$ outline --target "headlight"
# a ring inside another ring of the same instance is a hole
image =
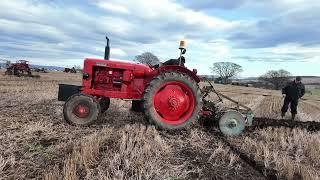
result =
[[[83,79],[85,79],[85,80],[89,78],[89,74],[87,73],[83,73]]]

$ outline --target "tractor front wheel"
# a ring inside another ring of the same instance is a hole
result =
[[[94,98],[92,96],[80,94],[75,94],[68,99],[64,106],[63,111],[64,117],[66,121],[70,124],[77,125],[88,125],[97,120],[100,114],[101,110],[99,102]]]
[[[202,102],[201,98],[201,94],[197,84],[191,77],[185,74],[178,72],[166,72],[155,77],[149,84],[146,88],[144,93],[143,100],[143,106],[145,115],[147,119],[161,129],[165,129],[169,130],[180,129],[184,128],[192,122],[197,120],[199,117],[199,112],[201,109]]]

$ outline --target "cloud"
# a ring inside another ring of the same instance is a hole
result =
[[[82,64],[84,57],[103,57],[105,42],[104,36],[108,35],[111,41],[111,59],[133,59],[135,55],[148,51],[158,55],[163,62],[167,59],[178,57],[179,53],[177,48],[179,39],[185,39],[187,43],[187,65],[191,68],[197,67],[202,74],[209,73],[209,65],[216,61],[227,60],[242,62],[315,62],[319,57],[319,31],[319,17],[317,1],[311,0],[302,1],[298,0],[284,0],[280,2],[275,0],[266,0],[256,1],[252,0],[198,1],[160,0],[156,1],[140,0],[110,0],[106,1],[100,0],[74,2],[58,0],[49,2],[44,0],[14,0],[0,2],[0,47],[1,57],[24,58],[37,62],[52,64]],[[232,12],[234,18],[221,18]],[[249,18],[242,16],[244,12],[253,15]],[[222,13],[217,16],[216,12]]]
[[[236,55],[232,56],[232,59],[239,60],[243,60],[251,62],[261,62],[265,63],[280,62],[286,63],[295,62],[301,62],[310,63],[318,61],[320,64],[320,46],[309,47],[305,47],[299,44],[284,44],[278,46],[267,48],[263,48],[255,49],[253,54],[253,50],[244,50],[250,55],[244,55],[244,53],[241,53],[243,55]]]
[[[126,57],[127,55],[127,53],[123,50],[119,48],[111,48],[111,51],[112,55],[123,57]]]
[[[270,14],[272,12],[283,12],[288,10],[289,9],[306,6],[311,6],[316,5],[318,4],[318,0],[280,0],[282,1],[276,0],[236,0],[238,1],[232,0],[200,0],[202,1],[196,0],[189,0],[187,1],[181,1],[182,4],[187,7],[192,9],[199,10],[208,10],[212,9],[225,10],[230,12],[228,13],[233,13],[229,11],[233,11],[237,9],[244,8],[244,9],[252,12],[265,13],[265,12]],[[254,10],[256,9],[257,11]]]
[[[234,41],[237,47],[246,48],[256,48],[271,47],[283,44],[293,43],[297,43],[305,46],[316,45],[320,44],[320,39],[315,37],[320,37],[320,29],[317,27],[320,27],[320,14],[317,9],[320,8],[320,4],[313,4],[313,0],[306,1],[303,5],[300,0],[291,2],[285,1],[281,3],[288,5],[287,10],[269,17],[257,19],[256,22],[250,24],[248,23],[246,27],[241,28],[231,33],[227,39]]]
[[[220,9],[234,9],[239,7],[249,1],[249,0],[212,0],[200,0],[202,1],[196,0],[189,0],[185,2],[187,7],[198,10],[205,9],[209,9],[213,8]]]
[[[0,38],[2,41],[1,48],[7,49],[11,56],[18,57],[24,55],[30,58],[47,57],[53,58],[54,57],[67,59],[72,58],[77,58],[82,59],[84,54],[98,55],[101,54],[95,50],[99,47],[104,47],[104,37],[106,33],[111,39],[112,45],[116,50],[121,48],[123,52],[117,51],[112,54],[118,57],[123,57],[129,53],[133,56],[142,51],[158,49],[162,48],[164,53],[169,48],[156,46],[157,42],[165,41],[165,44],[175,42],[181,38],[189,38],[207,39],[203,34],[218,33],[238,25],[238,22],[227,21],[185,8],[179,4],[166,0],[154,2],[138,0],[136,1],[111,1],[107,3],[104,1],[96,1],[95,6],[104,10],[102,13],[91,14],[77,6],[68,6],[64,7],[60,4],[56,4],[52,2],[47,4],[42,1],[32,1],[22,0],[20,1],[7,1],[0,4],[0,8],[4,10],[0,12]],[[130,12],[131,16],[123,15]],[[138,49],[145,46],[148,49]],[[154,48],[150,47],[154,44]]]
[[[251,62],[283,62],[291,62],[289,61],[298,62],[307,62],[307,61],[298,57],[290,56],[274,56],[270,55],[272,56],[235,56],[231,57],[234,59],[238,59],[245,60]]]
[[[101,8],[106,9],[106,10],[118,13],[129,14],[129,10],[125,7],[120,5],[116,5],[112,3],[104,2],[98,2],[97,5]]]
[[[35,59],[43,58],[43,61],[63,59],[68,63],[68,59],[78,59],[79,63],[87,56],[104,56],[96,51],[96,47],[104,47],[104,38],[106,31],[106,27],[108,27],[108,34],[114,37],[124,37],[123,41],[130,39],[129,35],[133,26],[130,22],[123,19],[109,16],[89,15],[82,11],[74,7],[68,7],[62,8],[57,5],[38,3],[35,4],[29,1],[7,1],[0,4],[0,8],[4,10],[0,12],[0,49],[12,58],[22,58]],[[125,53],[116,48],[115,56],[123,56]]]
[[[179,4],[172,1],[166,0],[153,1],[141,0],[129,0],[125,1],[117,0],[110,0],[109,3],[115,6],[123,7],[127,7],[127,10],[131,13],[130,17],[135,21],[143,23],[146,25],[151,25],[156,28],[166,27],[167,28],[172,26],[176,28],[175,24],[179,25],[175,30],[180,32],[185,28],[190,28],[196,26],[198,29],[215,31],[213,30],[221,30],[231,28],[238,24],[237,23],[228,21],[215,17],[209,16],[202,12],[196,11],[186,8]],[[104,1],[99,0],[95,2],[99,8],[101,3],[104,3]],[[108,13],[110,11],[103,7]]]
[[[21,37],[24,38],[40,38],[45,40],[49,42],[58,42],[62,40],[67,39],[67,37],[65,34],[55,27],[42,24],[30,23],[26,23],[17,21],[13,21],[4,19],[0,19],[0,31],[2,35],[14,35],[18,37],[25,36],[27,37]]]

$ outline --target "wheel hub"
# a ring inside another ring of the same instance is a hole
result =
[[[73,112],[76,116],[80,118],[84,118],[88,116],[89,114],[89,110],[88,106],[81,104],[80,104],[76,106],[75,107],[73,111]]]
[[[177,109],[179,106],[179,100],[175,98],[177,97],[172,96],[171,95],[168,101],[168,104],[171,110],[177,110]]]
[[[157,113],[161,116],[162,120],[168,123],[173,122],[178,122],[182,121],[187,118],[183,117],[187,114],[190,114],[190,108],[192,113],[192,111],[194,106],[193,104],[194,102],[192,94],[187,90],[186,89],[185,85],[182,85],[182,83],[176,82],[171,82],[162,86],[155,94],[153,98],[153,101],[154,107]]]
[[[236,127],[237,125],[237,120],[233,119],[232,118],[228,124],[228,127],[231,128],[231,129]]]
[[[244,119],[241,113],[237,111],[228,111],[223,114],[219,121],[219,128],[221,132],[225,135],[230,136],[235,136],[241,134],[245,127],[245,124]]]

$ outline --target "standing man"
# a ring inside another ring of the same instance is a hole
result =
[[[302,83],[301,81],[301,77],[297,76],[295,80],[291,82],[288,83],[282,90],[282,94],[286,95],[285,96],[284,102],[283,106],[281,110],[282,112],[281,116],[284,117],[287,111],[290,103],[290,107],[292,116],[292,120],[294,120],[297,113],[298,100],[305,94],[305,87]]]

